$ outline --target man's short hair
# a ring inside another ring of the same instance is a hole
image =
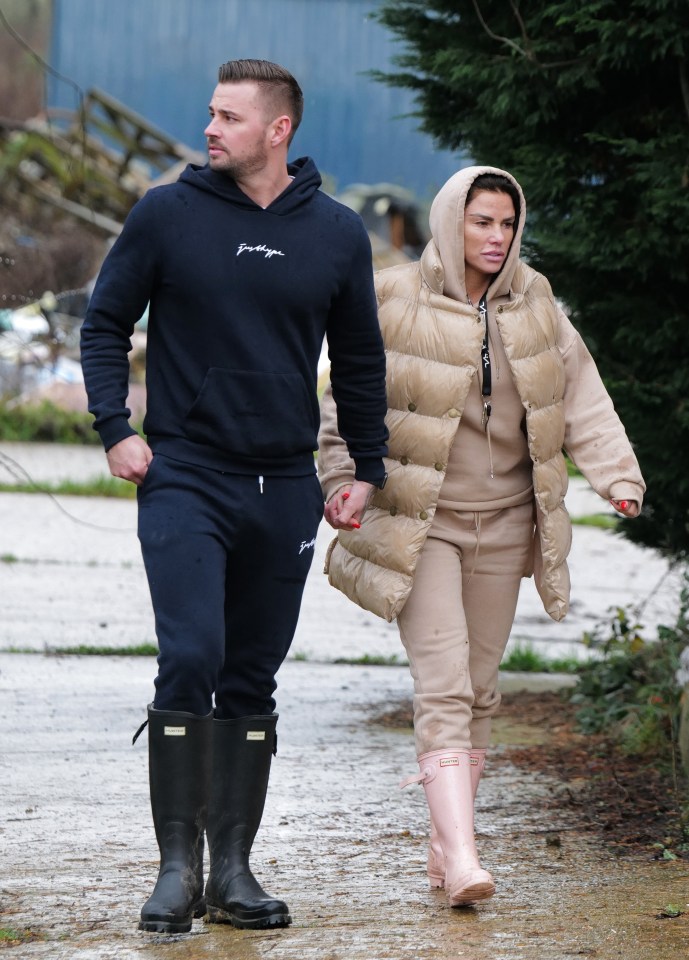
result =
[[[276,116],[286,114],[291,118],[292,127],[289,139],[290,142],[300,124],[303,113],[303,93],[298,83],[291,73],[283,67],[270,61],[254,59],[240,59],[226,62],[219,67],[218,76],[218,83],[236,83],[244,81],[254,82],[260,87],[268,108]]]

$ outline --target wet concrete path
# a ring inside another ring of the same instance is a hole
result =
[[[330,534],[322,530],[295,646],[278,679],[279,754],[274,763],[266,811],[251,862],[268,891],[288,900],[294,920],[291,929],[270,932],[240,931],[196,921],[190,934],[175,938],[138,932],[138,911],[156,879],[157,853],[148,802],[146,737],[130,745],[152,693],[154,658],[58,656],[42,652],[86,643],[115,649],[152,641],[152,620],[136,536],[134,503],[60,497],[61,509],[47,497],[2,493],[0,509],[0,650],[18,646],[33,653],[0,653],[0,930],[31,931],[35,939],[13,945],[0,941],[11,958],[66,960],[432,960],[563,960],[570,957],[633,960],[675,960],[689,949],[687,915],[673,921],[657,918],[668,903],[689,911],[689,870],[684,863],[614,858],[580,829],[572,808],[546,804],[562,785],[511,766],[507,743],[548,735],[546,731],[497,729],[495,758],[488,766],[478,798],[479,845],[484,863],[497,877],[497,896],[475,909],[448,910],[442,892],[429,890],[425,875],[427,816],[422,788],[398,789],[399,779],[416,770],[411,734],[370,723],[371,717],[400,703],[412,690],[407,668],[335,664],[335,658],[401,654],[395,627],[364,614],[329,587],[320,571],[320,553]],[[595,532],[598,575],[609,579],[606,605],[619,601],[616,584],[641,586],[663,572],[654,559],[605,540],[599,530]],[[100,450],[61,451],[51,448],[31,465],[34,478],[92,475],[89,464],[103,466]],[[527,597],[519,629],[537,634],[542,622]],[[573,581],[588,575],[585,553],[574,555]],[[503,688],[527,681],[504,675]],[[631,560],[618,569],[621,554]],[[528,677],[530,687],[545,679]]]

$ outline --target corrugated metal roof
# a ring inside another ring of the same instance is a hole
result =
[[[85,90],[94,86],[105,90],[167,132],[195,149],[203,149],[208,102],[217,79],[217,67],[226,60],[250,56],[277,61],[293,72],[305,92],[305,117],[292,145],[292,156],[311,155],[337,191],[355,182],[372,183],[383,181],[403,185],[428,200],[453,172],[468,161],[434,147],[430,137],[418,132],[418,120],[401,116],[415,110],[412,94],[372,80],[364,74],[371,69],[389,70],[393,56],[403,51],[391,34],[369,16],[379,3],[374,0],[125,0],[53,0],[52,67]],[[51,77],[48,95],[49,105],[75,107],[74,88]]]

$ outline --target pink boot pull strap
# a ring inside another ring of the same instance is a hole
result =
[[[416,775],[411,775],[402,780],[399,785],[399,788],[402,789],[409,785],[422,782],[430,778],[429,774],[431,770],[426,770]]]
[[[400,782],[399,787],[401,789],[412,784],[431,782],[435,779],[439,768],[441,768],[459,765],[459,756],[460,752],[446,753],[445,751],[436,751],[417,758],[421,769],[419,774],[409,776]]]

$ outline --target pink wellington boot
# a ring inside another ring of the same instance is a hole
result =
[[[431,816],[430,821],[430,833],[427,863],[427,874],[429,878],[431,888],[443,888],[445,884],[445,873],[444,858],[433,819]],[[486,748],[482,749],[472,749],[470,756],[471,780],[473,800],[475,800],[479,784],[485,766]]]
[[[445,887],[450,907],[468,905],[492,896],[495,891],[495,883],[491,875],[480,866],[474,840],[473,795],[470,767],[470,755],[467,751],[439,750],[422,755],[418,758],[420,774],[404,781],[402,785],[422,781],[445,861]]]

